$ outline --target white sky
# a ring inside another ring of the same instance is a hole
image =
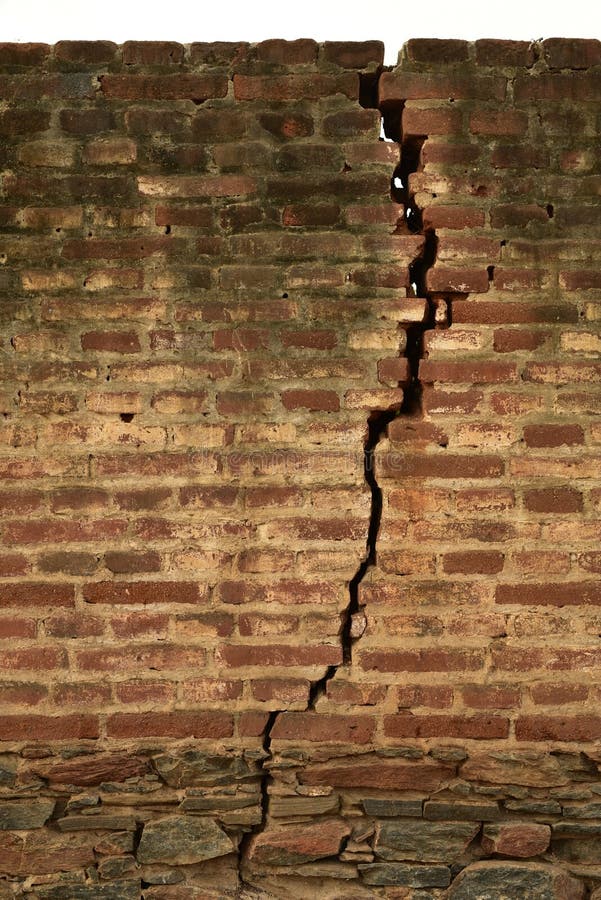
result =
[[[257,41],[276,37],[288,39],[311,37],[317,40],[355,40],[378,39],[386,42],[386,64],[394,64],[401,45],[411,37],[437,37],[475,39],[480,37],[531,40],[546,37],[564,37],[601,38],[601,4],[596,0],[427,0],[307,0],[147,0],[0,0],[0,40],[56,42],[61,39],[109,39],[120,43],[128,39],[194,41],[237,40]]]

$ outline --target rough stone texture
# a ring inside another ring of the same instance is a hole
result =
[[[445,860],[449,862],[456,861],[479,831],[479,825],[459,822],[446,822],[442,824],[426,822],[404,821],[384,821],[380,825],[374,847],[377,855],[385,860],[409,860],[441,862]]]
[[[289,826],[275,832],[264,831],[253,838],[249,856],[250,860],[256,864],[262,863],[273,866],[290,865],[338,855],[343,840],[350,832],[350,826],[340,819],[320,819],[318,825],[298,826]]]
[[[144,828],[136,855],[139,863],[170,863],[174,865],[188,865],[230,853],[234,850],[232,842],[212,818],[205,817],[168,816],[150,823]]]
[[[546,851],[549,845],[552,830],[546,825],[539,825],[532,823],[510,823],[501,825],[486,825],[483,832],[482,847],[487,854],[497,854],[516,857],[527,857],[536,856]]]
[[[554,39],[541,42],[410,40],[392,71],[382,71],[382,44],[302,41],[214,43],[73,41],[0,45],[0,508],[0,897],[188,900],[231,897],[438,900],[451,880],[449,897],[526,896],[571,900],[596,890],[601,872],[600,678],[601,368],[600,188],[601,42]]]
[[[528,900],[580,900],[584,895],[584,889],[581,883],[554,866],[532,863],[480,862],[467,867],[454,881],[448,893],[449,900],[510,900],[518,896]]]

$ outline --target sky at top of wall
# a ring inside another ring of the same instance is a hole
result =
[[[378,39],[385,41],[387,65],[395,64],[400,46],[411,37],[457,38],[472,40],[479,38],[501,38],[519,40],[534,40],[547,37],[601,38],[601,5],[593,0],[571,0],[568,4],[554,0],[506,0],[501,4],[483,3],[472,0],[434,0],[411,5],[401,0],[303,0],[297,4],[278,0],[225,0],[211,4],[186,0],[104,0],[96,4],[73,0],[0,0],[0,17],[3,41],[38,41],[52,43],[62,39],[109,39],[120,43],[126,40],[175,40],[179,42],[233,40],[259,41],[270,38],[293,39],[307,36],[319,40],[359,40]]]

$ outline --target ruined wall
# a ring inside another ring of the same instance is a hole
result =
[[[0,898],[115,900],[243,897],[420,898],[598,898],[601,879],[600,670],[601,349],[600,186],[601,45],[594,41],[409,41],[393,70],[383,70],[381,43],[345,44],[306,41],[223,44],[68,42],[0,46],[2,374],[0,612]]]

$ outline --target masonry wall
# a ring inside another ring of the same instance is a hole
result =
[[[0,457],[2,520],[0,563],[0,896],[50,900],[250,898],[598,898],[601,894],[600,607],[601,601],[601,362],[600,179],[601,44],[553,39],[537,43],[410,40],[394,69],[384,69],[382,43],[286,42],[211,44],[72,42],[0,45],[2,406]]]

